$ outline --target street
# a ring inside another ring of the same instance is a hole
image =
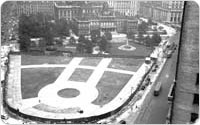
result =
[[[177,53],[177,49],[176,49],[171,58],[168,59],[161,73],[159,79],[158,77],[157,82],[162,82],[162,88],[161,92],[159,96],[154,96],[153,93],[155,86],[153,86],[149,94],[145,100],[145,102],[146,106],[143,106],[144,109],[140,112],[135,122],[137,124],[165,124],[166,118],[168,111],[168,103],[167,98],[170,86],[173,82],[175,75],[176,67]],[[179,41],[179,33],[178,33],[169,40],[173,40],[177,45]]]

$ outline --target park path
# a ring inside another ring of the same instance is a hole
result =
[[[145,67],[147,67],[145,65],[141,66],[139,70],[137,72],[129,71],[121,69],[108,68],[108,67],[112,60],[112,58],[103,58],[97,66],[87,66],[79,65],[81,62],[83,58],[79,57],[74,57],[69,64],[63,64],[59,65],[55,64],[30,65],[25,66],[21,66],[21,68],[31,68],[54,67],[65,67],[65,68],[61,74],[56,80],[55,82],[44,87],[39,91],[38,96],[39,97],[35,98],[26,99],[22,102],[24,111],[35,105],[39,104],[40,103],[47,104],[52,107],[57,107],[61,109],[72,108],[80,107],[79,108],[85,112],[82,114],[65,114],[65,117],[73,118],[78,117],[88,116],[101,114],[109,111],[116,108],[123,103],[130,94],[130,92],[135,90],[135,86],[139,83],[137,82],[140,78],[139,79],[140,75],[139,76],[137,75],[141,73],[142,70],[142,75]],[[111,102],[107,104],[102,107],[101,106],[92,104],[92,100],[93,101],[97,98],[99,94],[97,89],[96,86],[99,82],[103,75],[105,71],[107,71],[125,74],[133,75],[129,81],[126,85],[126,86]],[[71,76],[75,70],[76,68],[91,69],[93,70],[93,72],[88,79],[87,82],[83,82],[69,81],[68,80]],[[66,88],[70,88],[79,90],[80,94],[78,96],[71,98],[65,98],[61,97],[58,95],[58,91],[59,91]],[[49,114],[42,114],[40,115],[44,116]],[[130,88],[131,91],[129,91]]]
[[[80,62],[81,62],[83,58],[73,58],[71,62],[67,65],[65,69],[57,79],[54,83],[55,84],[59,84],[64,83],[62,84],[66,83],[66,82],[70,77],[74,71],[78,66]]]
[[[96,87],[96,86],[101,78],[108,65],[109,65],[112,60],[112,58],[108,58],[102,59],[98,66],[94,68],[94,70],[92,74],[89,78],[86,83],[79,82],[69,81],[68,80],[73,73],[75,69],[79,67],[79,65],[83,58],[74,58],[66,67],[66,68],[57,79],[55,82],[44,87],[40,90],[38,96],[42,103],[48,104],[54,107],[61,107],[63,108],[67,106],[68,107],[73,107],[75,106],[80,107],[86,111],[95,111],[92,109],[96,108],[95,109],[99,107],[91,103],[94,100],[98,97],[98,91]],[[56,93],[60,90],[64,89],[67,88],[73,88],[79,90],[80,94],[76,97],[72,98],[63,98],[61,97]],[[80,104],[81,101],[81,106]],[[89,106],[90,108],[87,107]]]
[[[112,60],[112,58],[104,58],[104,60],[103,58],[97,67],[96,67],[94,71],[90,77],[87,82],[87,84],[96,88],[96,86],[100,80],[105,70]]]

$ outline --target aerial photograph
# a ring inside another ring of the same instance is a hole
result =
[[[5,124],[193,124],[199,122],[199,14],[199,5],[194,1],[187,1],[179,0],[175,1],[165,0],[156,1],[134,0],[81,0],[77,1],[71,0],[62,0],[58,1],[46,0],[5,1],[1,5],[1,102],[0,100],[1,121]]]

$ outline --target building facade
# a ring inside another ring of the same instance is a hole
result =
[[[114,32],[123,33],[127,33],[131,32],[136,33],[137,31],[138,20],[137,19],[133,17],[131,18],[121,16],[111,15],[113,16],[99,15],[101,16],[85,17],[78,17],[74,19],[74,21],[78,30],[78,35],[89,35],[92,30],[100,30],[102,32]]]
[[[122,14],[113,10],[113,8],[110,8],[107,3],[103,2],[99,3],[95,2],[96,3],[90,2],[88,2],[81,5],[79,5],[79,8],[77,5],[74,7],[78,8],[79,13],[79,14],[71,16],[63,16],[58,12],[64,10],[60,8],[65,8],[66,11],[69,6],[67,5],[66,7],[62,5],[63,6],[57,6],[56,4],[56,9],[58,13],[58,19],[63,18],[67,19],[68,20],[72,20],[75,24],[78,32],[77,35],[89,35],[92,30],[99,30],[102,32],[116,32],[123,33],[132,32],[136,32],[137,30],[137,23],[138,23],[137,19],[132,16],[125,16]],[[75,11],[75,9],[71,9],[71,11]],[[73,6],[70,6],[70,8],[73,8]]]
[[[54,17],[55,15],[54,6],[54,2],[52,1],[17,1],[17,15],[20,16],[22,14],[30,15],[31,14],[42,13],[46,15],[48,15]]]
[[[103,2],[82,2],[84,1],[80,2],[81,1],[66,2],[62,1],[64,2],[55,2],[55,8],[56,18],[59,19],[63,18],[67,20],[71,20],[76,17],[79,17],[83,15],[94,15],[100,13],[100,10],[101,12],[103,6]]]
[[[91,31],[94,30],[98,29],[103,32],[109,31],[110,32],[117,32],[121,33],[134,32],[137,30],[137,19],[133,16],[137,14],[136,13],[138,6],[137,7],[138,2],[136,1],[107,1],[109,2],[101,1],[94,1],[96,2],[90,1],[18,1],[17,5],[17,9],[18,15],[24,14],[28,15],[32,14],[41,13],[53,16],[56,19],[65,19],[74,23],[75,23],[75,26],[78,30],[78,35],[86,35],[90,34]],[[109,6],[110,3],[113,6]]]
[[[176,24],[180,24],[182,19],[183,9],[184,5],[184,1],[142,1],[144,2],[140,2],[140,6],[139,15],[146,18],[150,18],[156,21],[160,22],[164,22]]]
[[[109,7],[113,8],[113,10],[120,13],[125,16],[125,15],[128,16],[136,16],[138,12],[139,8],[139,4],[138,0],[134,0],[124,1],[120,0],[122,1],[117,1],[111,0],[113,1],[108,1]]]
[[[194,123],[197,119],[199,116],[199,9],[198,5],[194,2],[190,1],[187,1],[185,7],[183,22],[184,22],[182,28],[183,28],[181,38],[179,49],[179,53],[177,66],[177,70],[174,84],[172,86],[169,95],[171,95],[172,99],[169,104],[170,104],[170,106],[168,116],[169,123],[176,124],[185,124]]]

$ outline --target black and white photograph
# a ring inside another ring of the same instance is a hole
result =
[[[199,4],[194,1],[187,1],[179,0],[175,1],[165,0],[152,1],[148,0],[69,0],[27,0],[21,1],[17,0],[9,1],[5,0],[1,4],[1,104],[0,108],[1,112],[1,121],[5,124],[191,124],[198,123],[199,113]]]

